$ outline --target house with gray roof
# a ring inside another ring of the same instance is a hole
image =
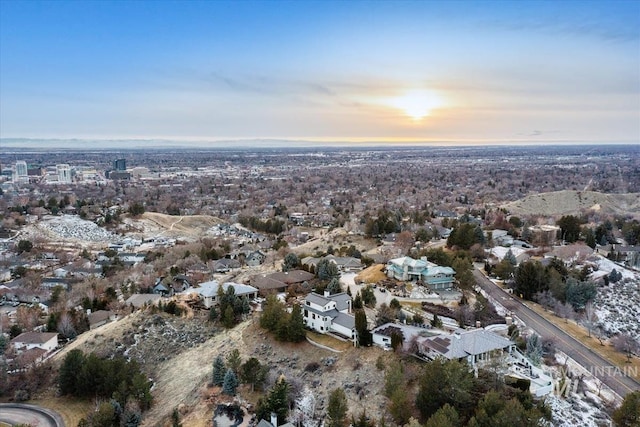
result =
[[[351,314],[352,304],[351,297],[345,293],[341,293],[330,295],[326,292],[322,295],[312,292],[306,296],[303,305],[303,318],[306,327],[323,334],[330,333],[356,342],[357,338],[355,328],[355,317]]]
[[[301,264],[309,268],[313,267],[314,272],[315,271],[319,262],[323,259],[326,259],[330,262],[335,263],[339,271],[344,272],[353,272],[362,270],[363,266],[361,260],[357,258],[348,256],[344,257],[337,257],[332,255],[328,255],[325,257],[306,257],[301,260]]]
[[[225,294],[231,286],[233,288],[236,296],[247,298],[252,300],[258,297],[258,289],[252,286],[229,282],[221,284],[215,280],[201,283],[198,288],[192,288],[188,289],[183,293],[195,293],[199,295],[207,309],[219,303],[218,298],[218,290],[221,285],[222,289]]]
[[[126,301],[125,303],[134,307],[135,308],[141,308],[147,305],[154,305],[158,303],[161,299],[161,295],[157,294],[132,294]]]
[[[488,360],[495,354],[510,353],[514,350],[515,346],[514,342],[495,333],[484,329],[468,330],[458,331],[452,334],[444,334],[431,337],[422,338],[418,340],[418,350],[419,354],[429,359],[444,358],[450,360],[466,360],[469,365],[473,366],[479,362]]]
[[[88,314],[88,317],[90,329],[94,329],[112,321],[116,320],[117,317],[115,313],[109,310],[97,310],[99,311],[92,312]]]

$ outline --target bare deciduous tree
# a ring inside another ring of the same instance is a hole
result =
[[[587,328],[588,332],[588,336],[591,337],[591,332],[596,326],[599,320],[594,306],[591,300],[585,306],[583,316],[583,325]]]
[[[625,354],[627,358],[627,362],[630,363],[631,359],[635,353],[639,351],[640,347],[639,343],[630,334],[626,333],[622,333],[612,338],[611,341],[615,349]]]

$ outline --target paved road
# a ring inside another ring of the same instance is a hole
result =
[[[0,404],[0,422],[4,422],[13,425],[21,424],[30,425],[41,427],[64,427],[65,425],[59,414],[51,410],[33,405],[23,404]]]
[[[640,384],[629,376],[615,375],[606,375],[606,367],[612,366],[611,363],[534,311],[530,309],[517,299],[503,290],[492,282],[478,270],[474,268],[474,275],[479,286],[507,309],[512,312],[529,327],[536,331],[543,338],[553,339],[557,349],[565,353],[579,364],[594,374],[606,385],[623,397],[629,393],[640,389]]]

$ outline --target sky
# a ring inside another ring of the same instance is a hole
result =
[[[32,1],[0,0],[0,138],[157,139],[196,141],[270,140],[471,144],[498,143],[640,143],[640,0],[577,1],[303,1]]]

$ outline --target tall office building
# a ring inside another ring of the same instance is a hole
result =
[[[29,180],[28,179],[28,170],[26,161],[16,161],[14,174],[13,179],[14,182],[25,181]]]
[[[118,171],[126,171],[126,159],[115,159],[113,163],[113,170]]]
[[[67,164],[57,164],[56,167],[58,179],[58,182],[63,183],[71,183],[71,170],[69,165]]]

